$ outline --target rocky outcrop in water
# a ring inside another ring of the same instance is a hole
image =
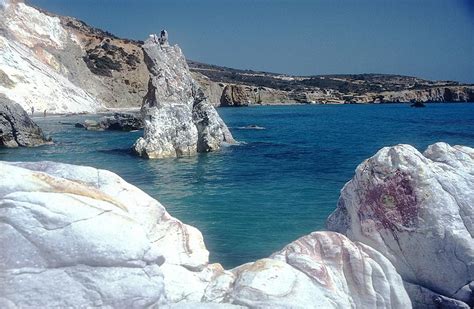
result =
[[[167,42],[152,34],[142,47],[145,53],[145,61],[151,73],[148,85],[148,92],[143,101],[142,112],[144,123],[144,136],[137,140],[133,148],[138,155],[151,159],[155,158],[172,157],[195,154],[197,152],[207,152],[219,149],[223,143],[233,143],[233,139],[228,129],[212,105],[208,103],[207,99],[197,83],[192,78],[183,54],[177,45],[171,46]]]
[[[420,308],[433,308],[463,301],[465,308],[474,304],[474,149],[461,146],[452,147],[444,143],[438,143],[428,147],[423,154],[407,144],[384,148],[357,168],[355,176],[342,190],[337,209],[326,222],[329,229],[347,235],[350,240],[361,242],[370,246],[384,255],[392,262],[406,283],[414,305]]]
[[[113,130],[114,131],[133,131],[143,129],[143,121],[140,115],[131,113],[115,113],[111,116],[105,116],[101,118],[97,121],[91,120],[86,120],[82,123],[76,123],[75,126],[79,128],[85,128],[86,130],[95,131]]]
[[[21,146],[30,147],[39,146],[45,144],[51,143],[51,140],[45,137],[40,127],[33,122],[25,111],[21,107],[21,106],[5,98],[0,95],[0,147],[16,147]]]
[[[317,232],[301,238],[268,258],[240,266],[230,271],[225,270],[218,264],[209,264],[207,251],[200,231],[170,216],[161,204],[113,173],[95,168],[48,162],[10,163],[0,162],[0,179],[8,178],[9,182],[0,182],[0,237],[2,244],[0,255],[0,307],[125,307],[140,308],[152,306],[163,306],[167,303],[180,303],[180,307],[228,307],[232,304],[254,307],[335,308],[350,306],[357,308],[376,306],[380,308],[410,308],[410,302],[403,288],[401,279],[388,260],[379,253],[365,245],[352,242],[342,235],[330,232]]]

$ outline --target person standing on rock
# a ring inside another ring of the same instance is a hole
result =
[[[45,117],[46,117],[47,111],[45,108],[43,115]]]
[[[31,114],[33,117],[34,112],[34,108],[32,105],[31,110]]]

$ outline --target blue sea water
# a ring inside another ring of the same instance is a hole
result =
[[[202,230],[212,263],[219,261],[227,268],[266,256],[301,236],[324,228],[326,218],[335,208],[341,187],[352,177],[356,166],[382,147],[402,143],[411,144],[423,151],[429,144],[440,141],[474,147],[474,104],[430,104],[427,108],[416,109],[404,104],[383,105],[319,105],[283,106],[219,109],[219,112],[230,128],[235,138],[243,143],[238,146],[225,147],[222,151],[185,158],[158,160],[145,160],[131,155],[129,148],[142,132],[93,132],[75,128],[72,124],[92,116],[79,116],[36,118],[37,123],[54,139],[55,145],[29,149],[0,149],[0,160],[17,161],[50,160],[92,166],[113,171],[160,201],[172,215]],[[242,129],[250,124],[266,128],[262,130]]]

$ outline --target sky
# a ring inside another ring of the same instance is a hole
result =
[[[242,69],[249,69],[298,75],[361,73],[383,73],[408,75],[437,80],[451,80],[474,83],[474,0],[181,0],[30,0],[29,3],[58,14],[73,16],[91,25],[113,33],[118,36],[140,40],[146,39],[150,33],[157,33],[162,29],[167,29],[171,43],[180,45],[187,58],[206,63]]]

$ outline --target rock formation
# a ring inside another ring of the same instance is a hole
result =
[[[222,95],[220,99],[221,106],[248,106],[251,102],[250,97],[250,93],[251,89],[246,89],[242,86],[234,85],[226,85],[223,90]]]
[[[55,52],[67,55],[74,53],[74,49],[70,48],[72,40],[68,33],[61,25],[59,18],[48,16],[21,2],[16,1],[0,7],[0,94],[3,94],[13,101],[20,104],[27,111],[32,107],[41,112],[45,110],[49,113],[65,113],[94,112],[102,106],[101,102],[72,82],[67,77],[67,69],[63,64],[67,60],[54,55]]]
[[[198,271],[207,268],[208,254],[199,231],[171,217],[157,201],[111,172],[85,167],[49,162],[29,163],[0,163],[0,179],[10,179],[0,182],[0,237],[2,245],[0,252],[0,307],[11,305],[22,307],[88,307],[92,306],[141,308],[163,303],[166,299],[161,268],[172,267],[186,271],[190,269]]]
[[[98,121],[90,120],[86,120],[82,123],[76,123],[75,126],[79,128],[85,128],[86,130],[97,131],[111,130],[120,131],[131,131],[143,129],[143,121],[140,116],[132,113],[115,113],[111,116],[107,116],[101,117]]]
[[[275,253],[269,258],[242,265],[228,272],[224,272],[209,285],[204,296],[204,300],[221,301],[244,305],[253,308],[410,308],[411,304],[403,286],[401,278],[388,260],[379,253],[371,248],[362,244],[352,242],[344,236],[336,233],[326,232],[314,232],[295,241],[280,251]]]
[[[51,143],[51,140],[46,138],[41,130],[30,118],[27,113],[23,110],[19,104],[12,102],[8,99],[0,95],[0,147],[14,147],[23,146],[28,147],[39,146],[44,144]]]
[[[170,46],[163,36],[159,38],[152,34],[143,46],[145,61],[150,72],[150,79],[148,85],[148,92],[143,101],[142,112],[144,120],[144,136],[137,140],[133,148],[138,155],[148,158],[154,158],[173,157],[217,150],[224,142],[232,143],[233,139],[228,129],[213,107],[208,102],[202,91],[191,75],[183,54],[178,46]]]
[[[169,302],[182,304],[179,308],[202,306],[227,308],[231,304],[255,307],[336,308],[351,306],[355,308],[410,308],[410,303],[399,276],[389,261],[379,253],[365,245],[352,242],[343,235],[330,232],[317,232],[301,238],[270,257],[226,271],[218,264],[208,264],[208,254],[200,232],[170,216],[160,203],[111,172],[88,167],[49,162],[12,163],[0,162],[0,179],[8,178],[9,182],[0,182],[0,239],[3,247],[0,253],[0,307],[125,307],[139,308],[164,305]]]
[[[406,283],[414,304],[419,308],[434,307],[463,301],[465,307],[474,305],[474,149],[461,146],[452,147],[444,143],[431,144],[423,154],[407,144],[384,148],[357,168],[354,178],[343,187],[336,211],[328,219],[327,226],[331,230],[345,234],[353,241],[358,241],[370,246],[384,255],[391,261]]]

